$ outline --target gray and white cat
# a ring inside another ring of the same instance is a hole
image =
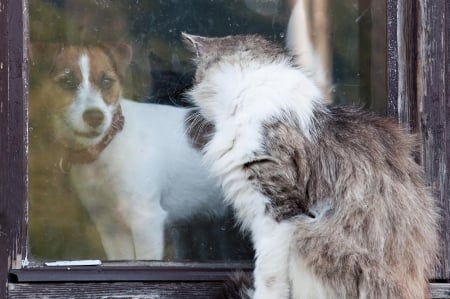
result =
[[[421,168],[413,161],[417,142],[390,120],[351,108],[326,106],[318,88],[282,49],[257,36],[232,36],[220,38],[208,38],[184,34],[185,39],[197,55],[195,83],[188,95],[199,106],[201,115],[208,123],[203,133],[209,133],[209,139],[203,141],[203,157],[212,174],[218,178],[224,190],[227,201],[232,205],[243,228],[250,231],[256,254],[253,290],[241,296],[256,299],[311,298],[388,298],[421,299],[429,297],[428,282],[437,254],[437,209],[423,181]]]

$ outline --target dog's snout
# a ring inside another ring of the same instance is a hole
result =
[[[94,128],[96,128],[102,124],[105,117],[103,112],[101,110],[97,109],[88,109],[90,110],[86,110],[83,114],[83,118],[86,123],[90,126]]]

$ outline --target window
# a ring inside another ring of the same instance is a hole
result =
[[[300,1],[296,7],[286,1],[137,1],[131,5],[129,1],[84,1],[34,0],[29,3],[30,40],[29,131],[28,198],[29,258],[31,262],[72,259],[204,261],[252,260],[252,252],[248,239],[237,231],[230,212],[222,203],[221,194],[205,176],[194,177],[194,173],[203,172],[199,156],[182,149],[181,138],[174,135],[178,129],[173,123],[182,109],[162,110],[161,105],[180,106],[190,105],[182,95],[192,84],[192,55],[182,42],[181,31],[212,36],[258,33],[278,42],[287,44],[305,67],[315,75],[325,91],[338,103],[352,101],[382,112],[386,111],[385,91],[385,39],[383,5],[348,1]],[[85,99],[78,91],[84,77],[78,66],[82,51],[87,49],[87,58],[100,63],[91,64],[91,88],[101,90],[98,102],[88,90]],[[120,105],[125,124],[119,141],[104,144],[102,138],[110,133],[109,117],[114,120],[115,114],[109,111]],[[120,87],[124,98],[151,104],[136,106],[128,100],[118,100]],[[101,145],[99,156],[92,156],[86,151]],[[323,71],[314,73],[317,62],[321,62]],[[131,137],[132,130],[139,130],[140,138]],[[312,17],[305,19],[305,13],[310,11]],[[147,112],[138,114],[135,107]],[[382,26],[369,26],[371,21]],[[162,113],[166,114],[163,120],[157,116]],[[371,67],[377,58],[377,67]]]
[[[225,251],[229,256],[224,258],[214,246],[221,243],[213,238],[198,243],[213,246],[213,262],[205,262],[209,256],[194,256],[206,248],[187,252],[185,243],[180,257],[176,252],[176,247],[166,247],[164,259],[170,262],[105,262],[103,266],[42,268],[42,261],[58,259],[106,258],[99,231],[89,214],[73,196],[73,192],[53,188],[69,183],[61,172],[62,182],[45,189],[54,193],[46,198],[38,195],[45,179],[52,181],[56,177],[48,172],[36,175],[43,170],[32,163],[59,157],[53,152],[41,160],[37,150],[45,151],[39,131],[44,127],[34,125],[33,114],[39,110],[34,104],[40,91],[34,89],[47,73],[38,69],[41,63],[53,63],[51,52],[54,44],[109,43],[119,37],[132,45],[134,55],[123,81],[124,96],[140,101],[185,105],[180,94],[190,83],[188,58],[176,38],[180,31],[190,29],[193,34],[217,35],[254,32],[284,42],[291,9],[289,1],[217,1],[207,10],[194,10],[199,1],[148,1],[122,2],[34,0],[29,3],[10,0],[0,4],[0,38],[6,42],[0,44],[0,147],[1,151],[0,194],[0,242],[1,246],[0,263],[2,281],[9,281],[8,292],[1,283],[0,292],[12,298],[24,298],[40,294],[62,296],[70,292],[81,298],[91,296],[131,296],[157,294],[171,298],[191,297],[206,298],[220,287],[220,283],[232,269],[251,270],[246,247],[238,252]],[[330,18],[326,19],[328,31],[319,28],[320,16],[309,21],[317,33],[310,38],[316,48],[324,50],[321,55],[329,75],[322,82],[334,86],[330,95],[338,102],[346,98],[359,99],[358,103],[378,111],[385,111],[422,134],[424,140],[422,163],[444,211],[442,264],[436,273],[436,282],[446,282],[448,278],[447,260],[448,254],[448,179],[443,171],[448,165],[446,146],[446,108],[448,73],[448,14],[450,7],[445,1],[421,1],[413,4],[388,0],[385,8],[379,1],[310,1],[329,4]],[[206,225],[198,218],[196,222],[177,222],[165,232],[167,244],[175,244]],[[432,295],[438,298],[448,295],[448,286],[435,283]],[[213,23],[207,27],[199,23],[190,23],[188,16],[196,15]],[[347,19],[359,22],[358,26],[352,26],[339,18],[340,11],[353,15]],[[21,267],[27,252],[34,267]],[[51,110],[43,110],[44,120],[54,114]],[[48,202],[40,206],[32,201],[39,198]],[[32,51],[32,61],[28,63],[27,56],[29,45]],[[48,163],[60,171],[59,160]],[[230,218],[224,218],[217,228],[222,229]],[[310,6],[307,11],[313,13],[318,6]],[[224,17],[230,10],[231,22]],[[162,23],[168,31],[158,30]],[[28,64],[32,70],[28,82]],[[28,21],[31,39],[28,44]],[[66,200],[64,205],[58,206],[60,200]],[[349,36],[358,41],[351,44]],[[387,28],[387,40],[382,32]],[[29,215],[26,208],[29,199]]]

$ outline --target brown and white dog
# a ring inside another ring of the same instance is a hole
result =
[[[64,163],[70,163],[70,178],[74,188],[97,228],[108,259],[162,259],[164,249],[164,223],[187,218],[199,213],[220,213],[225,210],[219,189],[201,165],[200,155],[192,146],[186,136],[186,120],[193,110],[160,105],[139,103],[121,98],[121,74],[131,59],[131,47],[123,45],[112,47],[90,46],[70,46],[60,47],[52,58],[49,84],[53,100],[49,112],[57,140],[63,143],[68,150]]]

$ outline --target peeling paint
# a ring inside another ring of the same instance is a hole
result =
[[[75,266],[97,266],[102,264],[103,263],[99,260],[73,260],[69,261],[65,261],[45,262],[44,264],[45,266],[54,267],[59,267],[64,266],[62,267]]]
[[[30,264],[30,263],[27,257],[22,261],[22,268],[25,268],[29,266]]]
[[[22,254],[17,254],[11,265],[12,269],[21,269],[22,267]]]

